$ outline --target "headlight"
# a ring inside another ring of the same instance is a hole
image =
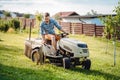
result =
[[[88,49],[82,49],[83,51],[83,53],[88,53]]]
[[[77,44],[78,47],[82,48],[86,48],[89,47],[85,44]]]

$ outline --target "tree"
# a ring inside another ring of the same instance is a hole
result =
[[[102,15],[96,12],[98,11],[91,10],[89,13],[88,11],[86,15],[90,16],[93,15]]]
[[[11,17],[10,12],[4,11],[3,14],[7,17]]]
[[[34,26],[38,28],[38,34],[40,29],[40,24],[42,20],[43,16],[42,13],[39,13],[38,10],[35,14],[36,25]]]
[[[98,14],[97,11],[91,10],[91,12],[93,15],[97,15]]]
[[[43,17],[42,14],[43,13],[36,12],[35,15],[36,22],[36,26],[39,27],[40,23],[41,22]]]
[[[93,14],[89,13],[91,12],[87,12],[86,16],[87,14],[88,16]]]
[[[119,0],[118,4],[113,11],[114,12],[116,13],[116,16],[112,17],[114,16],[108,16],[104,19],[103,20],[103,21],[105,25],[104,33],[108,33],[106,34],[109,35],[112,37],[114,46],[114,67],[116,64],[116,38],[120,37],[119,34],[120,36],[120,2]]]
[[[102,18],[102,20],[105,26],[104,29],[104,35],[107,39],[111,39],[111,38],[113,34],[113,27],[114,25],[112,21],[113,21],[113,17],[112,16],[108,16],[104,18]]]
[[[24,16],[23,14],[24,18],[30,18],[30,14],[24,14]]]
[[[120,39],[120,2],[119,0],[118,4],[113,11],[116,13],[116,16],[114,17],[115,27],[116,25],[115,29],[116,33],[115,31],[116,37]]]
[[[57,14],[53,17],[57,20],[61,20],[60,16],[61,15]]]
[[[12,27],[16,30],[15,31],[18,29],[20,29],[20,21],[16,19],[12,19],[13,24],[14,26]]]
[[[108,16],[104,18],[102,18],[102,20],[105,26],[104,31],[105,36],[109,39],[112,38],[117,37],[115,38],[119,38],[120,32],[120,2],[119,0],[118,5],[119,6],[115,7],[116,8],[112,11],[116,13],[116,16],[111,16],[113,15],[109,16]],[[108,36],[109,36],[109,37],[108,38]]]

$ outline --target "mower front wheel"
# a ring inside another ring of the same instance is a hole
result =
[[[69,69],[71,64],[70,59],[68,58],[63,58],[63,66],[65,69]]]
[[[91,64],[91,60],[89,59],[85,60],[87,61],[83,61],[82,66],[83,69],[90,70]]]

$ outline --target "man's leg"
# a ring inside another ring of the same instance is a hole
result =
[[[56,42],[56,38],[55,35],[49,34],[47,34],[46,37],[46,39],[51,40],[51,43],[54,49],[57,50]]]
[[[56,46],[57,48],[56,44],[56,40],[55,35],[51,35],[51,41],[52,45],[56,51],[57,49]]]

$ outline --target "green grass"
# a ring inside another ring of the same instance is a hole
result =
[[[108,45],[106,40],[102,38],[87,37],[83,35],[72,35],[69,37],[75,38],[82,41],[86,42],[88,45],[90,53],[90,58],[92,62],[91,69],[90,71],[81,69],[81,66],[67,70],[62,67],[60,67],[50,64],[47,63],[43,65],[37,65],[34,63],[23,54],[24,50],[24,42],[25,40],[28,36],[28,34],[22,34],[24,33],[19,34],[15,34],[1,33],[0,31],[0,80],[120,80],[120,42],[117,42],[117,51],[116,63],[117,63],[115,67],[113,65],[113,49],[114,51],[113,45],[111,40],[110,42],[109,40]],[[37,34],[33,34],[32,37],[36,37],[39,35]]]

